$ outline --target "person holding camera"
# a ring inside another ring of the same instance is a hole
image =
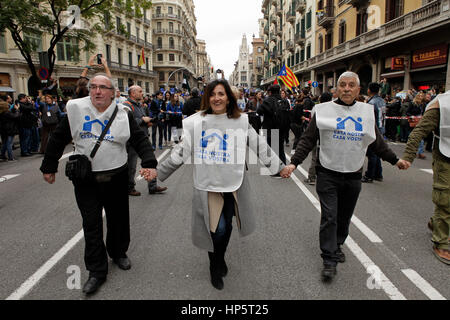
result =
[[[76,200],[82,216],[85,241],[85,263],[90,276],[83,288],[84,294],[92,294],[105,282],[108,271],[107,253],[120,269],[127,270],[131,268],[131,264],[126,254],[130,241],[127,153],[126,148],[128,141],[142,159],[140,174],[148,181],[155,179],[157,162],[150,143],[144,132],[140,129],[128,108],[115,102],[115,90],[112,80],[104,74],[93,76],[89,84],[89,97],[70,100],[67,105],[67,117],[64,117],[51,136],[40,169],[46,182],[54,184],[59,161],[67,144],[74,140],[74,153],[66,164],[66,174],[73,182]],[[102,211],[103,207],[106,214],[107,226],[106,247],[103,241],[103,230]]]

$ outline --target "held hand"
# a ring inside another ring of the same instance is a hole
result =
[[[281,170],[280,174],[282,178],[290,178],[291,175],[296,168],[294,165],[291,164],[286,166]]]
[[[396,166],[401,170],[407,170],[411,167],[411,163],[405,160],[401,159],[397,162]]]
[[[151,118],[144,116],[143,115],[142,119],[145,123],[149,123],[151,120]]]
[[[156,169],[142,169],[140,170],[140,174],[146,181],[150,181],[153,180],[157,178],[157,173]]]
[[[53,173],[49,174],[43,174],[43,177],[46,182],[50,184],[53,184],[55,181],[55,174]]]

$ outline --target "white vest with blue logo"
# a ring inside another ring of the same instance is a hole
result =
[[[370,144],[376,140],[375,125],[375,118],[373,106],[365,103],[357,102],[352,106],[343,106],[332,101],[315,106],[316,123],[320,134],[320,148],[319,157],[321,165],[327,169],[343,173],[355,172],[361,169],[363,166],[367,149]]]
[[[233,192],[239,189],[243,181],[245,166],[245,161],[248,131],[248,116],[244,113],[237,119],[229,119],[226,114],[217,115],[209,114],[203,117],[201,112],[186,118],[183,122],[184,139],[183,144],[191,150],[184,150],[190,155],[191,161],[194,165],[193,175],[194,187],[200,190],[212,192]]]
[[[115,101],[101,114],[92,104],[89,96],[85,98],[70,100],[67,105],[67,111],[71,132],[75,147],[74,154],[83,154],[89,157],[92,163],[92,170],[95,172],[106,171],[116,169],[126,164],[127,160],[127,155],[126,144],[130,137],[130,132],[128,115],[123,105],[118,105],[118,113],[104,139],[93,160],[89,156],[93,149],[95,144],[112,115],[116,105]]]
[[[447,91],[446,93],[438,95],[436,99],[439,101],[440,115],[440,128],[439,145],[439,149],[441,153],[445,156],[450,158],[450,91]]]

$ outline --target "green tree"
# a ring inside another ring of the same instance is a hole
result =
[[[17,47],[26,61],[33,76],[37,79],[37,70],[32,58],[37,48],[37,43],[24,35],[29,34],[44,33],[51,36],[48,48],[41,48],[48,53],[49,63],[49,75],[53,73],[56,57],[55,50],[58,44],[64,37],[73,38],[84,45],[75,50],[92,51],[95,47],[93,40],[96,34],[103,34],[115,28],[114,22],[110,18],[110,11],[116,6],[124,7],[125,0],[10,0],[2,1],[0,3],[0,33],[9,30]],[[151,0],[126,0],[126,5],[145,10],[151,7]],[[89,28],[77,28],[79,19],[89,24]],[[65,14],[72,5],[79,9],[74,10],[72,15]],[[75,17],[71,24],[69,17]]]

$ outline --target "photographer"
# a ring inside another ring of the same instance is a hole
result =
[[[73,139],[75,151],[69,160],[66,173],[73,182],[76,200],[82,216],[85,241],[85,263],[90,276],[83,288],[83,293],[92,294],[105,282],[108,270],[107,252],[120,269],[127,270],[132,266],[126,254],[129,246],[130,234],[128,192],[128,175],[126,147],[128,140],[142,160],[141,175],[148,181],[157,178],[156,167],[157,163],[149,141],[134,119],[133,115],[124,105],[115,105],[115,90],[112,80],[105,75],[95,75],[89,83],[89,97],[71,100],[67,105],[67,117],[64,117],[50,138],[40,170],[43,174],[44,180],[51,184],[55,183],[55,174],[58,168],[58,162],[62,155],[66,146]],[[102,211],[104,207],[107,223],[106,248],[103,240],[103,230]],[[107,140],[101,144],[101,135]]]

